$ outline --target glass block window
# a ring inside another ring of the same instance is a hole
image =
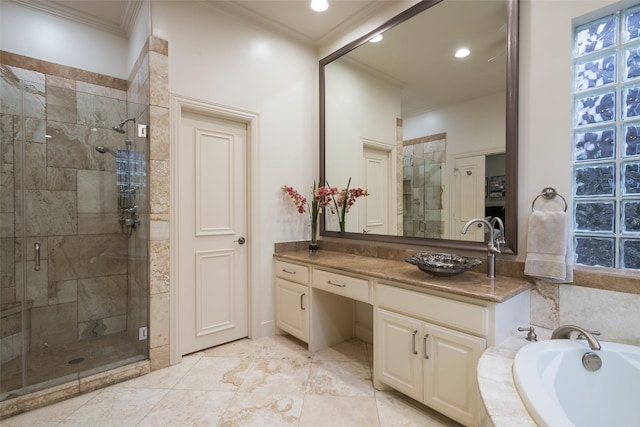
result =
[[[572,154],[573,240],[576,264],[617,268],[640,269],[640,4],[575,27],[573,32],[572,89]]]

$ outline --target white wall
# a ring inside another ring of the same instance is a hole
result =
[[[308,215],[299,215],[279,187],[287,183],[304,192],[317,179],[318,95],[317,59],[314,51],[215,7],[192,2],[161,1],[152,3],[152,34],[169,42],[169,89],[171,93],[259,114],[258,142],[260,169],[252,173],[259,173],[259,188],[252,190],[258,196],[252,203],[260,212],[259,234],[252,243],[259,241],[260,295],[254,295],[260,302],[260,320],[265,324],[273,321],[272,259],[274,242],[310,239]]]
[[[0,49],[5,51],[111,76],[127,80],[128,74],[127,59],[128,55],[128,42],[126,38],[92,28],[86,25],[61,18],[9,1],[0,1]]]
[[[150,22],[150,0],[142,0],[140,9],[135,17],[135,20],[132,26],[128,40],[128,61],[127,72],[130,73],[135,64],[151,33]]]
[[[551,186],[568,199],[571,195],[571,94],[572,20],[615,2],[604,0],[599,1],[567,0],[560,1],[544,0],[521,0],[520,30],[519,155],[518,222],[519,250],[518,258],[524,260],[526,248],[526,229],[533,199],[547,186]]]
[[[370,73],[361,66],[354,65],[352,61],[339,60],[325,67],[326,94],[325,99],[326,122],[325,147],[327,162],[325,170],[327,183],[340,189],[345,188],[351,177],[351,188],[366,186],[361,182],[363,161],[363,139],[386,146],[385,149],[392,150],[396,148],[396,121],[400,114],[400,87]],[[347,231],[358,232],[358,221],[347,221]],[[336,215],[329,216],[331,230],[339,230]],[[360,204],[356,203],[348,214],[353,218],[358,218],[358,211]],[[395,181],[395,175],[388,178]]]
[[[465,153],[485,151],[504,151],[505,137],[505,93],[501,92],[427,113],[403,118],[403,139],[407,140],[443,132],[447,132],[447,162],[453,156]]]

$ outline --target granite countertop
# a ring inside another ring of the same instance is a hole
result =
[[[453,277],[441,277],[431,276],[420,270],[416,266],[400,261],[324,250],[311,254],[306,250],[274,253],[274,257],[295,262],[301,262],[332,269],[401,283],[422,288],[499,303],[503,302],[531,288],[531,283],[525,280],[507,277],[488,278],[485,274],[469,271]]]

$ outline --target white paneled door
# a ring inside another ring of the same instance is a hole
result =
[[[477,218],[484,218],[485,214],[485,155],[456,158],[454,162],[454,191],[450,198],[453,202],[454,206],[453,210],[454,214],[452,222],[451,238],[473,241],[484,241],[484,227],[480,224],[479,226],[473,225],[464,236],[460,232],[464,226],[469,220]]]
[[[359,227],[354,230],[346,230],[349,231],[362,232],[376,234],[389,234],[390,227],[389,218],[389,214],[390,188],[389,183],[391,178],[389,159],[390,151],[373,147],[365,146],[363,148],[363,164],[362,169],[363,173],[361,179],[364,187],[368,190],[370,195],[361,202],[361,211]]]
[[[248,336],[248,289],[247,194],[247,128],[246,124],[183,109],[180,117],[178,149],[178,269],[179,323],[180,351],[182,355]]]

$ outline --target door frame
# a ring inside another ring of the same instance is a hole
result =
[[[177,163],[179,152],[179,130],[183,111],[195,112],[223,119],[244,123],[247,128],[247,153],[246,157],[247,197],[246,204],[248,212],[247,218],[248,266],[247,279],[248,283],[247,298],[248,332],[249,338],[260,336],[259,311],[259,282],[258,278],[260,238],[259,225],[259,206],[256,202],[259,185],[259,154],[258,144],[259,114],[171,93],[170,98],[170,189],[171,187],[169,220],[170,226],[170,349],[170,365],[178,364],[181,360],[179,341],[179,294],[177,286],[179,276],[178,253],[178,227],[179,221],[177,205],[178,184]]]

